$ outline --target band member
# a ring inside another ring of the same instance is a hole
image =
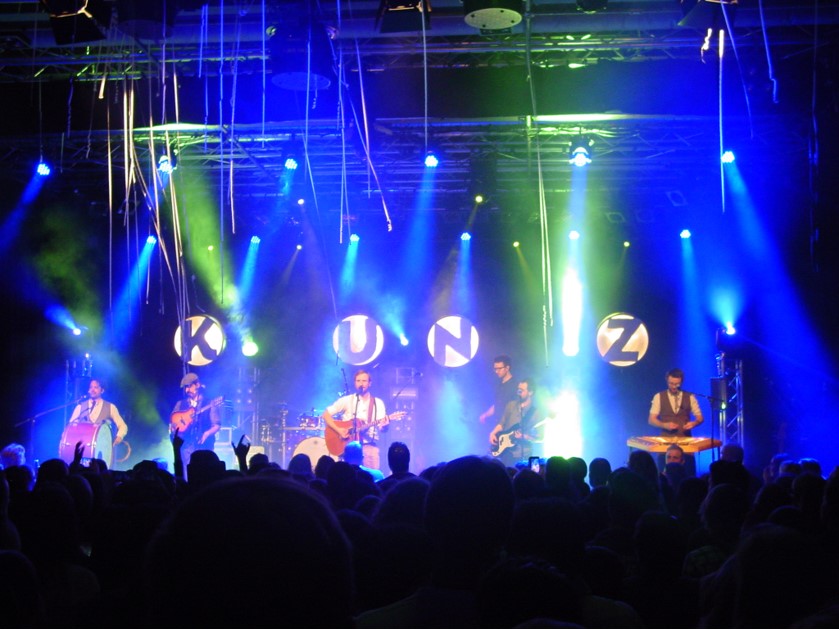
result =
[[[354,392],[340,398],[324,410],[322,417],[326,425],[325,438],[329,452],[335,456],[343,455],[347,444],[352,440],[359,441],[362,445],[364,467],[380,470],[380,457],[378,445],[379,432],[387,427],[390,420],[404,416],[404,411],[387,416],[384,402],[370,393],[372,381],[371,374],[362,368],[354,373]],[[340,415],[341,419],[335,419]]]
[[[204,387],[197,374],[189,372],[182,379],[180,385],[184,393],[184,397],[176,403],[170,416],[170,434],[178,429],[178,434],[184,441],[181,451],[184,464],[188,464],[192,452],[196,450],[214,450],[215,436],[221,428],[221,419],[219,407],[223,401],[222,396],[207,402],[203,392]]]
[[[494,358],[493,364],[493,368],[495,375],[498,379],[495,391],[494,402],[487,410],[480,414],[479,420],[483,425],[489,419],[497,420],[495,422],[500,422],[506,406],[508,402],[516,400],[516,388],[517,382],[512,375],[511,360],[509,356],[505,355],[499,355]]]
[[[83,422],[88,422],[98,425],[108,423],[116,426],[116,435],[113,440],[114,447],[121,443],[127,434],[128,428],[116,405],[102,398],[105,388],[103,382],[97,378],[92,378],[89,383],[87,400],[83,400],[76,405],[69,420],[70,423]]]
[[[673,368],[665,374],[667,389],[655,394],[651,402],[648,424],[661,429],[661,436],[684,437],[690,437],[692,429],[701,424],[704,420],[698,401],[697,396],[681,389],[684,378],[684,371],[678,368]],[[696,462],[693,454],[685,454],[684,460],[685,470],[689,476],[696,476]],[[658,466],[663,469],[665,465],[665,459],[661,454],[658,458]]]
[[[514,466],[519,462],[526,461],[533,453],[533,444],[541,441],[540,434],[544,423],[538,416],[537,406],[534,402],[534,388],[531,380],[526,378],[518,380],[517,395],[516,399],[507,403],[501,418],[489,435],[493,455],[501,458],[507,466]]]
[[[691,430],[702,423],[704,419],[696,396],[681,389],[684,377],[683,371],[677,367],[667,372],[666,376],[667,390],[655,394],[652,400],[649,415],[649,424],[661,429],[661,435],[672,436],[691,436]]]

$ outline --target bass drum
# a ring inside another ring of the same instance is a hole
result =
[[[82,463],[87,465],[91,459],[102,459],[110,470],[113,465],[113,439],[110,424],[106,423],[100,424],[95,424],[87,422],[75,422],[67,425],[62,435],[59,448],[59,457],[69,464],[73,461],[75,453],[75,445],[80,441],[84,449],[82,455]]]
[[[325,440],[320,437],[310,437],[301,441],[295,448],[293,452],[293,456],[302,453],[308,455],[312,465],[313,471],[316,466],[321,456],[326,455],[331,457],[337,461],[338,458],[330,455],[327,448]]]

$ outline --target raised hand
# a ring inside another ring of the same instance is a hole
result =
[[[183,438],[180,437],[179,433],[179,429],[175,429],[175,430],[172,434],[171,442],[172,441],[173,448],[176,452],[180,452],[182,446],[183,446],[184,442]]]
[[[83,456],[84,448],[82,441],[78,441],[75,445],[74,450],[74,455],[73,464],[77,465],[80,464],[81,460]]]
[[[237,457],[246,457],[249,451],[250,447],[250,443],[244,443],[246,436],[243,434],[240,438],[237,445],[231,441],[231,445]]]

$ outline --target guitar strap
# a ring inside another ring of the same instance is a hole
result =
[[[375,418],[375,413],[376,401],[375,397],[370,394],[368,403],[367,424],[367,429],[363,432],[367,433],[372,426]],[[358,440],[362,441],[360,434]]]

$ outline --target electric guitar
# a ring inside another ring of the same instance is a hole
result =
[[[325,426],[324,438],[328,452],[335,457],[343,455],[347,443],[354,439],[358,439],[358,435],[372,427],[376,427],[385,425],[392,420],[397,420],[401,419],[406,415],[406,411],[397,411],[382,418],[375,421],[369,421],[360,419],[352,420],[335,420],[335,424],[340,428],[346,428],[351,429],[346,438],[342,438],[338,432],[328,425]]]
[[[223,402],[223,396],[219,396],[200,408],[192,408],[182,411],[173,412],[170,416],[170,432],[179,431],[179,435],[183,436],[193,423],[196,416],[213,407],[220,406]]]
[[[517,445],[514,435],[519,429],[520,424],[516,424],[507,431],[498,434],[498,444],[491,447],[491,454],[494,458],[499,456],[508,449]]]

